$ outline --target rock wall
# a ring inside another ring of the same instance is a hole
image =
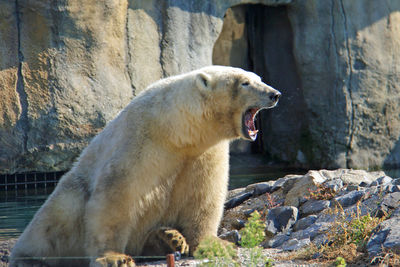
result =
[[[169,1],[160,0],[138,1],[132,0],[70,1],[24,0],[0,1],[0,173],[66,170],[92,137],[130,101],[133,96],[158,79],[215,63],[240,66],[255,71],[285,94],[278,108],[263,113],[259,122],[263,130],[263,137],[252,149],[267,151],[270,157],[306,167],[377,167],[400,164],[399,71],[400,3],[395,0],[379,3],[362,1],[272,0],[218,0],[196,1],[179,0]],[[250,151],[249,146],[238,143],[237,151]],[[226,31],[234,32],[233,39],[226,35]],[[224,23],[224,15],[229,7],[235,7],[228,12]],[[225,40],[219,52],[220,40]]]
[[[400,117],[399,54],[400,30],[399,26],[400,12],[400,3],[396,1],[386,1],[381,3],[358,1],[329,1],[299,0],[285,6],[273,7],[257,5],[239,6],[228,12],[224,27],[225,45],[217,42],[214,51],[214,63],[242,66],[261,75],[265,81],[283,92],[283,96],[278,107],[273,110],[262,113],[261,129],[263,127],[262,146],[270,158],[289,162],[293,165],[307,167],[340,167],[365,168],[398,167],[400,163]],[[234,36],[234,29],[243,29],[240,36]],[[231,46],[227,45],[229,36],[233,37]],[[245,44],[245,48],[235,46],[239,43]],[[241,151],[244,147],[235,147],[236,151]],[[243,59],[243,50],[247,53]]]
[[[66,170],[92,137],[130,101],[132,97],[151,83],[163,77],[210,65],[213,45],[221,30],[226,9],[236,4],[249,3],[277,4],[291,2],[287,0],[245,0],[171,1],[155,0],[145,1],[123,0],[55,1],[39,0],[0,1],[0,173],[8,173],[32,171],[53,171]]]

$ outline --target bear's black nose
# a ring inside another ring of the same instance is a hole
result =
[[[277,102],[281,95],[281,93],[279,92],[273,92],[269,94],[270,99],[274,102]]]

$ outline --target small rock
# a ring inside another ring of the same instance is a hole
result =
[[[391,177],[387,176],[383,176],[381,177],[380,177],[376,180],[379,184],[384,185],[392,182],[393,179]]]
[[[317,214],[330,206],[330,201],[326,200],[310,200],[308,201],[300,207],[300,213],[303,215]]]
[[[307,228],[313,224],[317,219],[317,215],[310,215],[297,221],[293,228],[295,232],[296,231],[303,230]]]
[[[304,196],[308,196],[310,192],[308,191],[311,190],[315,190],[317,189],[317,185],[321,184],[325,182],[325,178],[315,171],[309,171],[306,175],[296,180],[296,182],[288,192],[285,198],[285,202],[284,202],[286,206],[292,206],[299,207],[300,201]]]
[[[359,186],[362,187],[369,187],[370,185],[371,184],[364,181],[360,183]]]
[[[334,179],[324,182],[323,185],[324,186],[331,189],[335,192],[338,192],[343,186],[343,181],[339,178],[335,178],[337,179]]]
[[[366,247],[369,255],[371,257],[373,257],[379,254],[385,246],[384,245],[387,239],[387,238],[392,232],[392,226],[399,228],[399,227],[395,226],[400,224],[399,218],[393,218],[395,219],[390,219],[383,222],[378,226],[375,232],[371,237],[368,242]],[[400,229],[396,229],[398,234],[400,230]]]
[[[318,252],[314,254],[313,254],[311,258],[313,259],[317,259],[321,257],[323,255],[319,252]]]
[[[400,217],[400,207],[399,207],[395,209],[391,215],[391,218]]]
[[[265,248],[275,248],[279,247],[290,238],[288,234],[286,233],[279,233],[264,243],[263,246]]]
[[[281,232],[290,228],[297,220],[298,214],[298,210],[296,207],[288,206],[284,206],[280,207],[277,207],[269,210],[268,213],[266,220],[266,230],[265,228],[266,233],[270,235],[274,235],[279,232]]]
[[[368,188],[367,187],[367,191],[372,195],[376,194],[380,189],[380,188],[376,186],[372,186]]]
[[[273,191],[273,186],[266,182],[262,183],[259,183],[254,185],[253,192],[253,197],[259,196],[266,193],[272,193]]]
[[[282,245],[282,249],[286,251],[291,251],[300,249],[306,246],[310,245],[311,242],[309,238],[305,238],[305,239],[298,240],[294,238],[289,240]]]
[[[286,183],[287,179],[285,177],[283,178],[279,178],[273,185],[273,191],[275,191],[282,188],[285,183]]]
[[[336,201],[343,207],[347,207],[357,203],[365,194],[365,192],[363,191],[352,191],[342,196],[336,197],[333,199]]]
[[[246,217],[250,217],[251,214],[255,211],[257,210],[253,208],[254,209],[247,209],[243,211],[243,213]]]
[[[400,185],[389,185],[387,189],[387,190],[389,193],[400,192]]]
[[[290,191],[298,180],[297,178],[287,178],[285,182],[282,187],[283,193],[286,194]]]
[[[379,185],[378,181],[374,181],[369,185],[372,186],[378,186]]]
[[[246,188],[237,188],[235,189],[229,190],[228,193],[226,201],[227,199],[227,201],[242,194],[246,192]]]
[[[244,193],[236,197],[234,197],[225,203],[225,209],[230,209],[238,206],[244,202],[245,201],[251,198],[253,194],[250,192],[246,192],[248,193]]]
[[[385,173],[381,171],[377,172],[368,172],[364,170],[341,169],[340,169],[330,171],[326,170],[314,171],[320,173],[326,180],[330,180],[334,179],[339,178],[346,184],[351,184],[358,185],[362,182],[371,183],[371,182],[376,180],[376,179],[385,175]]]
[[[347,186],[346,190],[349,191],[355,191],[356,190],[357,191],[361,188],[357,185],[353,185],[351,184]]]
[[[235,244],[239,244],[240,239],[240,235],[238,231],[237,230],[233,230],[228,232],[227,232],[220,235],[219,238],[220,238],[227,241],[231,242]]]
[[[397,208],[400,204],[400,192],[393,192],[395,193],[390,193],[385,196],[382,201],[382,205],[388,206],[387,207],[392,209]]]
[[[245,225],[245,221],[240,219],[235,219],[232,224],[232,227],[238,230],[242,229]]]
[[[318,246],[323,245],[325,245],[329,243],[330,242],[327,237],[326,233],[322,233],[324,234],[320,234],[314,237],[313,241],[312,239],[313,244]]]
[[[331,223],[329,223],[323,222],[319,223],[318,222],[313,224],[307,228],[303,230],[302,230],[292,233],[291,238],[295,238],[299,240],[307,238],[311,238],[309,239],[312,240],[317,236],[323,234],[331,228]]]

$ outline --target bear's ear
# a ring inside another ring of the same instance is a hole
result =
[[[211,89],[211,76],[203,72],[199,72],[196,76],[196,81],[197,85],[199,88],[208,90]]]

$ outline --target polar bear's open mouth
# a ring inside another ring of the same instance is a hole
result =
[[[258,131],[255,126],[255,118],[260,108],[256,108],[252,107],[252,108],[247,109],[243,115],[242,119],[243,123],[243,132],[245,136],[253,141],[256,139]]]

